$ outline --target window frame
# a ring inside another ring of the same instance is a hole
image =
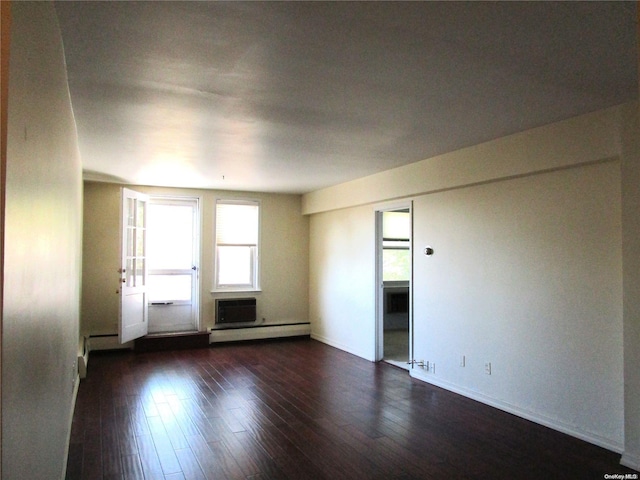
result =
[[[214,208],[213,254],[214,260],[212,293],[231,292],[261,292],[260,281],[260,257],[262,204],[261,200],[246,198],[219,197],[215,199]],[[226,244],[222,245],[218,244],[218,204],[254,206],[258,208],[258,219],[256,244]],[[221,284],[219,281],[219,246],[246,246],[251,248],[251,271],[250,273],[251,283],[247,284]]]

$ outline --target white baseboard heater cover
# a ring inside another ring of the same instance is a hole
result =
[[[220,299],[216,300],[216,324],[250,323],[256,321],[256,298],[243,298],[241,299]]]

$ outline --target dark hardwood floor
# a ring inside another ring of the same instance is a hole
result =
[[[411,378],[407,372],[383,363],[375,364],[309,339],[218,345],[207,348],[162,352],[138,353],[130,352],[92,353],[87,377],[80,386],[73,423],[66,479],[254,479],[386,479],[603,479],[605,474],[634,472],[619,465],[619,455]]]

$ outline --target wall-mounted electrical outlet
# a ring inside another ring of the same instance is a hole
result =
[[[485,365],[485,372],[487,375],[491,375],[491,363],[489,362],[485,362],[484,367]]]
[[[459,366],[461,367],[465,367],[466,362],[465,357],[465,355],[461,355],[460,357]]]

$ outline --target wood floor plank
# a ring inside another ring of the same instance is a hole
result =
[[[66,480],[80,480],[82,476],[83,443],[71,443],[69,447],[67,465]]]
[[[530,479],[601,479],[606,474],[636,473],[619,465],[620,455],[411,378],[406,371],[381,363],[372,363],[309,339],[223,344],[195,350],[137,353],[126,351],[93,354],[87,378],[81,382],[73,418],[66,479],[108,480],[113,479],[178,480],[198,479],[245,480],[403,480],[507,478]]]
[[[122,474],[122,460],[120,448],[119,446],[117,426],[114,418],[110,416],[104,419],[102,427],[102,451],[103,475],[108,476],[114,476]]]
[[[191,417],[185,407],[189,405],[188,403],[183,403],[190,400],[189,398],[185,399],[180,399],[178,395],[174,396],[168,397],[169,403],[168,405],[173,415],[176,422],[184,436],[189,436],[199,434],[200,432],[192,420]]]
[[[299,450],[294,450],[287,455],[274,458],[274,461],[280,470],[285,476],[284,478],[291,480],[301,479],[314,480],[327,480],[332,479],[313,463]]]
[[[80,467],[82,472],[81,476],[82,480],[98,479],[102,478],[103,472],[102,452],[101,443],[101,436],[96,436],[85,439],[83,446],[83,452],[82,463]]]
[[[144,476],[139,456],[136,454],[134,455],[123,455],[122,463],[123,467],[123,478],[126,480],[144,480]]]
[[[218,442],[208,442],[211,444],[224,442],[230,454],[234,459],[245,476],[248,477],[256,475],[260,473],[263,466],[262,463],[263,456],[258,452],[254,451],[250,446],[240,440],[244,438],[250,433],[244,431],[237,433],[233,433],[226,436]]]
[[[177,450],[176,455],[180,464],[185,480],[205,480],[206,477],[193,453],[190,448],[184,448],[186,449]]]
[[[116,414],[113,425],[117,433],[121,456],[137,455],[136,432],[134,428],[129,410],[126,406],[116,407]]]
[[[256,437],[254,432],[239,432],[230,437],[226,437],[224,441],[234,457],[245,473],[250,476],[246,471],[246,464],[249,463],[254,469],[250,474],[262,474],[264,478],[286,478],[285,474],[278,465],[275,459],[276,457],[271,453],[273,445],[266,443],[270,440],[263,437]],[[284,455],[284,451],[280,449],[276,452],[280,455]]]
[[[233,480],[243,480],[245,476],[240,466],[230,451],[225,442],[224,438],[221,442],[212,442],[208,444],[214,458],[214,460],[222,469],[225,473],[226,478]]]
[[[290,441],[298,447],[303,454],[307,457],[307,461],[311,462],[329,478],[340,479],[347,479],[358,478],[358,472],[354,467],[353,463],[354,457],[350,455],[343,455],[341,451],[335,450],[328,440],[318,433],[315,429],[303,424],[292,425],[281,425],[278,428]]]
[[[163,480],[165,477],[153,439],[150,434],[138,436],[136,439],[142,468],[146,480]]]
[[[184,475],[180,472],[181,473],[177,473],[164,476],[164,480],[186,480]]]
[[[143,406],[139,395],[129,395],[127,399],[130,415],[130,419],[133,431],[135,436],[147,435],[150,434],[146,417],[146,413]]]
[[[149,417],[148,420],[152,438],[162,469],[165,475],[181,472],[181,468],[177,458],[173,447],[172,440],[167,433],[161,418],[159,417]],[[185,445],[181,442],[177,442],[175,439],[177,445]]]
[[[191,449],[194,455],[201,467],[207,479],[212,480],[228,480],[228,477],[223,468],[220,462],[218,462],[208,444],[200,435],[187,437]]]
[[[195,434],[200,434],[207,442],[220,441],[222,432],[216,427],[215,422],[212,422],[205,412],[195,403],[191,400],[183,400],[181,403],[185,411],[196,430]],[[214,419],[217,417],[212,417],[210,418]]]
[[[169,439],[174,450],[179,450],[189,448],[189,446],[184,433],[175,416],[169,404],[167,403],[162,403],[157,405],[160,420]],[[168,399],[172,396],[168,395],[163,398]]]

